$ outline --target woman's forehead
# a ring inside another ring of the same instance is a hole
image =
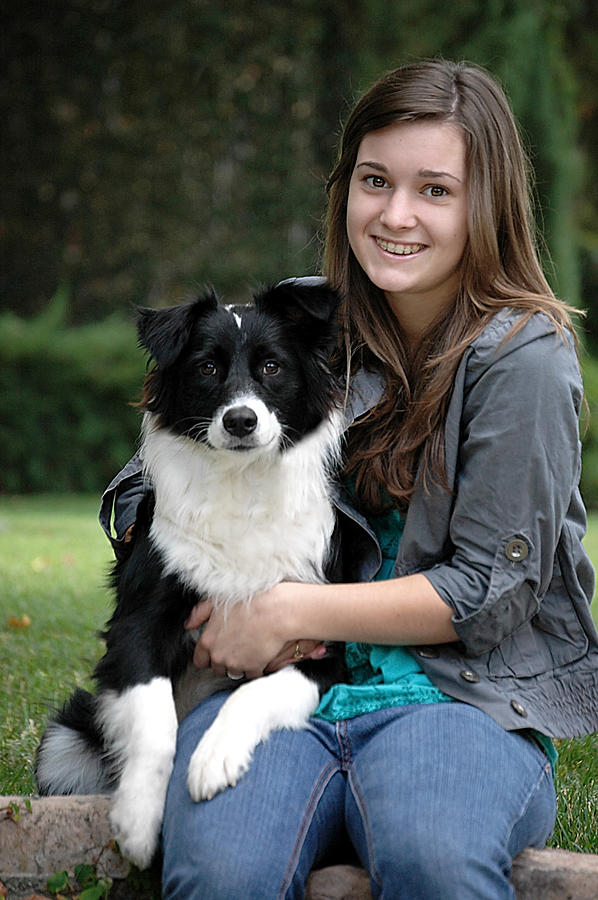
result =
[[[416,122],[397,122],[378,130],[370,132],[363,137],[357,152],[356,168],[368,164],[381,171],[405,164],[421,170],[423,176],[437,177],[448,176],[463,182],[466,176],[466,147],[463,133],[457,125],[446,121],[420,121]]]

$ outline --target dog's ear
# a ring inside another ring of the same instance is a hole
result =
[[[190,337],[192,325],[202,315],[217,308],[218,302],[216,296],[212,291],[197,300],[177,306],[160,309],[137,307],[137,328],[139,345],[148,351],[161,368],[166,368],[176,361],[184,349]]]
[[[323,342],[330,341],[336,332],[337,311],[339,304],[338,294],[325,282],[318,284],[306,284],[297,280],[282,283],[254,297],[256,308],[278,317],[297,327],[298,335],[318,335]]]

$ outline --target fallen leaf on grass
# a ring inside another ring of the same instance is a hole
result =
[[[7,621],[7,625],[12,628],[22,629],[27,628],[32,624],[31,618],[27,614],[23,614],[19,617],[14,615],[9,617]]]

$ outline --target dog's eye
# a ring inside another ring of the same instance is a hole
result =
[[[270,376],[275,375],[279,372],[280,366],[275,360],[269,360],[264,363],[263,370],[264,374]]]
[[[212,361],[207,361],[200,366],[200,371],[202,375],[207,376],[213,376],[217,374],[217,369],[216,364]]]

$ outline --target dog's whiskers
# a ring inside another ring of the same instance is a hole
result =
[[[204,417],[191,416],[179,419],[172,424],[172,428],[178,432],[195,440],[207,433],[211,420],[209,417]],[[190,423],[188,426],[186,423]]]
[[[188,428],[186,432],[187,436],[195,440],[207,436],[208,431],[210,424],[210,419],[208,418],[195,422],[195,424]]]

